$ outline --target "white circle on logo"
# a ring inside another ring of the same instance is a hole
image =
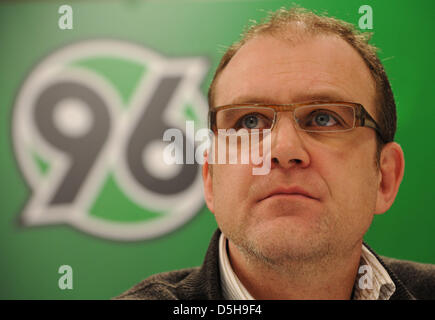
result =
[[[143,155],[143,159],[145,167],[151,175],[157,178],[161,179],[168,180],[176,176],[180,172],[182,168],[182,164],[169,164],[165,161],[164,156],[164,151],[168,144],[157,140],[150,143],[144,150]]]
[[[85,135],[90,131],[94,121],[93,116],[86,104],[82,100],[72,98],[64,99],[57,104],[54,109],[54,122],[58,130],[67,135],[68,136],[76,138],[81,137]]]

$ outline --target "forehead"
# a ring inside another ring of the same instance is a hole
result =
[[[335,36],[328,35],[309,37],[295,43],[268,35],[262,35],[250,40],[240,48],[217,79],[215,90],[215,106],[238,103],[253,102],[284,104],[317,100],[357,102],[363,104],[370,113],[374,114],[374,104],[375,92],[374,81],[367,66],[356,50],[343,40]]]

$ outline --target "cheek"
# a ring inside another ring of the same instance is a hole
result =
[[[235,216],[233,213],[243,207],[244,202],[248,197],[250,187],[252,184],[252,168],[248,165],[237,165],[227,164],[223,165],[215,164],[213,167],[213,187],[214,205],[215,213],[217,217],[225,214]]]
[[[375,151],[362,144],[357,147],[347,146],[347,148],[321,148],[319,147],[311,152],[312,166],[314,170],[321,178],[328,188],[329,194],[325,202],[326,213],[333,229],[334,236],[339,242],[343,243],[354,244],[361,240],[368,229],[372,221],[374,213],[377,193],[376,192],[376,169],[374,159]]]
[[[375,144],[369,140],[362,139],[357,143],[354,142],[342,145],[340,147],[319,145],[311,151],[312,166],[320,175],[329,190],[330,203],[331,209],[339,215],[344,215],[353,219],[371,215],[376,201],[377,180],[375,160]]]

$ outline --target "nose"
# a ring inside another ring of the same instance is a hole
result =
[[[276,122],[271,134],[272,134],[271,155],[271,168],[280,167],[287,169],[294,166],[307,167],[310,162],[310,157],[300,136],[301,131],[297,130],[293,118],[293,114],[289,112],[278,113]]]

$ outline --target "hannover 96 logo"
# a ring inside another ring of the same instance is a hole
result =
[[[208,69],[208,65],[204,58],[166,58],[146,48],[126,42],[110,40],[97,40],[77,43],[64,48],[50,55],[33,70],[25,81],[17,97],[13,118],[13,136],[15,152],[22,172],[30,187],[32,192],[22,214],[23,222],[28,225],[38,225],[66,223],[91,234],[106,238],[129,241],[156,237],[179,227],[193,217],[203,206],[200,169],[198,164],[166,165],[162,158],[163,150],[168,143],[162,140],[163,134],[167,128],[185,128],[185,120],[193,120],[197,127],[206,127],[207,104],[200,90],[200,85]]]

